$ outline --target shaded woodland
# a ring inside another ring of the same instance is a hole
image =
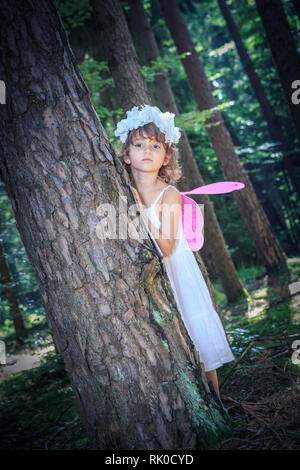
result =
[[[291,450],[299,448],[300,287],[300,110],[299,9],[297,1],[277,0],[248,0],[244,2],[224,0],[82,0],[18,2],[1,0],[0,78],[6,85],[6,103],[0,105],[0,289],[0,393],[1,449],[194,450],[212,449]],[[182,191],[223,180],[244,182],[245,189],[232,194],[194,197],[204,208],[204,245],[196,256],[236,359],[217,370],[225,407],[221,407],[210,385],[205,382],[202,368],[176,307],[170,285],[151,239],[144,234],[144,241],[128,239],[100,240],[96,235],[99,204],[112,203],[121,218],[120,195],[135,203],[129,179],[119,159],[120,143],[114,135],[116,124],[132,106],[147,103],[173,113],[182,133],[179,150],[183,176],[177,187]]]

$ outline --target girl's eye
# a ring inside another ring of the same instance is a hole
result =
[[[154,148],[159,149],[161,147],[157,144],[154,144]]]
[[[137,147],[141,147],[141,144],[139,143],[134,145]]]

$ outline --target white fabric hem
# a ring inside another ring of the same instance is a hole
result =
[[[224,364],[233,361],[235,359],[234,357],[230,359],[224,359],[222,362],[220,361],[214,363],[209,365],[206,368],[204,363],[205,372],[208,372],[216,369],[222,366]],[[201,358],[200,356],[200,360],[201,362]]]

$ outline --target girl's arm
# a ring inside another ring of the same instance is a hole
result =
[[[180,216],[181,216],[181,198],[180,193],[170,188],[165,193],[164,198],[164,202],[162,206],[161,225],[159,230],[154,226],[143,212],[144,208],[139,195],[135,188],[133,191],[138,203],[142,218],[146,223],[163,254],[164,257],[169,256],[173,251],[176,241],[178,233]]]

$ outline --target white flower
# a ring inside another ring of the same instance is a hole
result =
[[[157,106],[142,105],[140,111],[137,106],[126,112],[127,118],[120,121],[119,122],[115,131],[115,135],[124,143],[126,141],[129,131],[139,128],[148,123],[152,122],[159,128],[161,132],[165,134],[165,141],[168,143],[178,143],[181,135],[179,128],[174,126],[174,114],[168,112],[162,113]]]

